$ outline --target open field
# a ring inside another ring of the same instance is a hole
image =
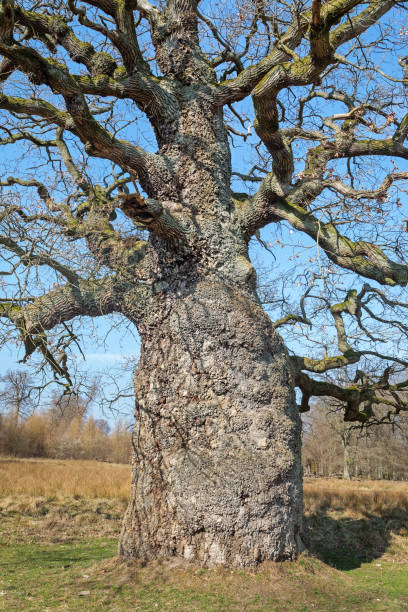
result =
[[[59,610],[144,611],[168,610],[173,611],[296,611],[379,610],[387,612],[408,610],[408,483],[376,482],[347,482],[335,480],[309,480],[305,482],[305,504],[310,552],[295,563],[265,565],[255,572],[201,569],[175,562],[127,566],[116,559],[116,543],[129,489],[129,467],[88,461],[14,460],[0,459],[0,610],[37,611]]]
[[[35,497],[47,496],[89,498],[118,499],[127,501],[129,494],[130,466],[121,464],[115,464],[92,461],[40,459],[9,459],[0,457],[0,497],[11,495],[27,495]]]

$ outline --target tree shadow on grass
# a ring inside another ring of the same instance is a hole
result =
[[[325,563],[343,571],[347,571],[360,567],[362,563],[370,562],[382,556],[390,545],[392,533],[408,530],[408,516],[404,512],[399,516],[366,515],[362,518],[349,518],[345,517],[335,518],[323,511],[311,515],[305,516],[305,527],[306,543],[309,550]]]

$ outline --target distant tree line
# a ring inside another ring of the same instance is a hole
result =
[[[112,428],[105,419],[96,419],[89,414],[90,406],[95,399],[95,389],[91,386],[88,394],[54,395],[46,406],[39,407],[35,396],[33,383],[27,373],[22,371],[10,371],[0,380],[3,384],[0,391],[0,455],[23,457],[44,457],[66,459],[90,459],[120,463],[129,463],[131,448],[131,436],[127,422],[117,420]],[[341,476],[345,478],[408,480],[408,417],[404,415],[393,418],[393,425],[388,422],[381,423],[382,414],[378,413],[378,422],[369,427],[363,427],[358,423],[344,422],[342,409],[332,400],[326,399],[315,403],[303,418],[303,466],[305,475],[318,477]]]
[[[321,402],[315,404],[304,419],[303,430],[303,466],[305,476],[317,476],[324,477],[336,475],[345,478],[408,480],[408,416],[398,416],[392,424],[384,422],[379,418],[377,424],[367,427],[343,421],[343,412],[332,403]]]
[[[112,428],[105,419],[96,419],[88,413],[90,404],[94,396],[93,390],[87,397],[79,395],[59,396],[55,394],[50,400],[48,405],[41,408],[37,406],[31,381],[25,372],[16,371],[7,373],[2,379],[3,385],[0,395],[0,455],[23,457],[43,457],[63,459],[90,459],[120,463],[128,463],[130,459],[131,441],[129,428],[126,422],[118,420]]]

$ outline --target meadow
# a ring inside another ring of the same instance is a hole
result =
[[[127,565],[117,559],[117,539],[129,492],[130,466],[90,461],[73,461],[0,458],[0,610],[37,611],[61,610],[72,611],[198,611],[298,611],[379,610],[387,612],[408,610],[408,483],[384,481],[351,481],[314,479],[305,481],[305,508],[308,550],[296,563],[264,564],[256,571],[199,568],[175,561]]]

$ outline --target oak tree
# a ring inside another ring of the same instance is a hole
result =
[[[404,56],[406,3],[401,0],[248,0],[241,2],[115,0],[2,0],[0,16],[1,145],[4,153],[0,220],[4,289],[0,310],[7,340],[16,332],[25,346],[24,361],[39,352],[60,382],[71,383],[67,358],[69,347],[78,342],[74,319],[121,313],[140,333],[142,348],[134,379],[136,399],[132,491],[120,541],[122,557],[147,559],[176,556],[198,563],[250,566],[265,560],[295,559],[302,545],[302,493],[300,451],[301,411],[308,409],[311,397],[330,396],[344,403],[346,420],[363,422],[375,418],[375,405],[389,403],[388,419],[406,406],[402,396],[407,381],[395,377],[392,366],[407,367],[404,357],[377,350],[391,328],[397,342],[408,334],[404,316],[408,304],[399,293],[408,283],[403,208],[408,117],[405,113],[408,60]],[[276,253],[287,228],[314,252],[295,308],[282,291],[259,290],[248,247],[254,239]],[[298,330],[316,350],[303,356],[296,340],[287,349],[276,329],[290,335]],[[350,384],[333,383],[328,372],[354,366],[356,379]],[[320,320],[326,315],[337,337],[325,345]],[[282,315],[272,322],[262,303],[278,304]],[[373,374],[364,370],[366,359],[375,358],[385,366]],[[385,329],[381,338],[371,325]]]

